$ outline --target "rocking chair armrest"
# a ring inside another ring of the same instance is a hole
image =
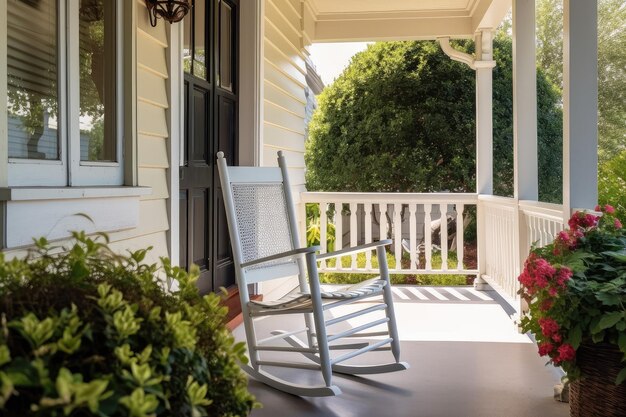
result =
[[[310,253],[314,253],[319,250],[320,250],[320,246],[310,246],[312,247],[300,248],[289,251],[268,256],[250,261],[241,264],[241,268],[245,268],[251,266],[263,263],[270,261],[302,255]]]
[[[386,239],[375,242],[353,247],[351,247],[328,253],[321,254],[317,256],[316,260],[321,260],[331,258],[335,258],[362,252],[373,249],[378,247],[390,245],[393,241],[390,239]]]

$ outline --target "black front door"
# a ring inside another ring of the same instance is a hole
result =
[[[199,266],[201,275],[198,284],[202,293],[214,291],[221,287],[232,287],[235,283],[231,249],[216,164],[216,153],[221,150],[225,153],[229,164],[236,165],[238,133],[237,64],[239,30],[238,25],[239,6],[237,0],[194,0],[192,9],[184,20],[184,93],[185,107],[184,164],[180,169],[180,264],[188,269],[192,263]]]

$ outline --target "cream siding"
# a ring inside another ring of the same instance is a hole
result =
[[[137,0],[137,143],[138,185],[152,187],[152,194],[141,197],[139,212],[139,224],[137,228],[112,234],[112,247],[123,252],[152,246],[148,261],[153,262],[161,256],[169,256],[167,233],[169,226],[167,203],[169,196],[169,189],[167,171],[170,165],[168,153],[169,132],[166,115],[169,104],[167,92],[167,81],[168,75],[166,55],[168,43],[167,42],[166,25],[162,20],[154,29],[150,24],[144,0]]]
[[[305,127],[305,109],[306,103],[305,90],[306,82],[305,78],[306,70],[305,60],[307,52],[303,49],[302,26],[302,6],[300,0],[266,0],[264,22],[263,100],[263,143],[261,161],[263,166],[277,166],[277,150],[283,150],[287,159],[295,204],[299,203],[301,191],[305,191],[304,171]],[[279,285],[264,283],[261,290],[265,297],[269,299],[279,296],[293,286],[293,278]]]

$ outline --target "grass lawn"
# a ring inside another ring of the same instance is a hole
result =
[[[473,277],[469,279],[466,275],[450,274],[441,274],[437,275],[429,274],[390,274],[391,284],[405,284],[443,286],[468,285]],[[348,272],[327,272],[325,273],[320,273],[320,278],[323,283],[344,284],[354,284],[373,277],[377,276],[377,274],[371,274]],[[442,260],[440,252],[433,252],[431,261],[433,269],[441,269]],[[448,252],[448,268],[456,268],[457,264],[457,259],[456,252]],[[366,256],[364,252],[357,255],[357,266],[364,269],[366,262]],[[394,269],[396,265],[396,260],[393,254],[387,252],[387,261],[390,269]],[[349,268],[351,264],[351,256],[341,257],[341,263],[344,268]],[[410,263],[410,258],[408,254],[403,254],[402,263],[406,269]],[[378,260],[375,254],[372,254],[372,268],[378,268]],[[326,262],[328,267],[334,267],[336,263],[336,259],[332,259]],[[420,265],[423,265],[423,261],[420,261]]]

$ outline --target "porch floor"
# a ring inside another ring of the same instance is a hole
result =
[[[249,389],[264,406],[252,412],[251,417],[297,416],[302,417],[417,417],[566,417],[569,413],[569,405],[552,400],[553,386],[559,382],[560,374],[553,368],[544,366],[545,360],[537,355],[536,347],[527,336],[518,334],[509,317],[512,308],[494,291],[475,291],[470,287],[434,287],[394,286],[394,296],[402,350],[401,359],[409,363],[412,367],[404,372],[357,377],[333,374],[333,382],[341,388],[342,395],[330,398],[305,398],[282,393],[250,378]],[[271,329],[294,330],[301,327],[299,317],[269,317],[259,321],[257,327],[260,334]],[[280,377],[303,383],[307,382],[322,383],[318,374],[303,370],[281,369]],[[353,363],[376,359],[375,355],[381,355],[380,361],[388,361],[391,356],[389,352],[376,352],[361,357]],[[241,325],[233,332],[238,340],[244,340],[243,329]]]

